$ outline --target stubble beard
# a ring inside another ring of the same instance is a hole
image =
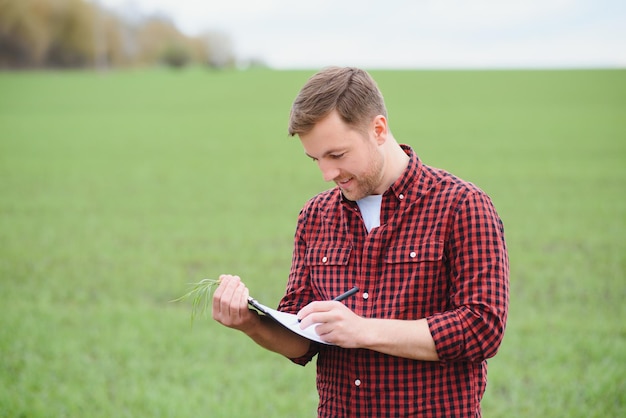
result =
[[[343,196],[352,201],[356,201],[371,195],[376,194],[376,190],[382,182],[383,176],[383,159],[381,155],[375,154],[380,158],[373,158],[370,163],[368,168],[362,175],[358,176],[354,175],[350,176],[342,176],[339,178],[352,177],[355,185],[348,191],[341,189]]]

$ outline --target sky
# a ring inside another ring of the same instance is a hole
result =
[[[236,56],[242,60],[259,59],[276,69],[315,69],[330,65],[355,66],[371,69],[548,68],[626,68],[626,0],[311,0],[307,1],[289,0],[91,0],[115,9],[142,15],[158,14],[168,16],[186,35],[195,36],[207,31],[224,33],[230,40]]]

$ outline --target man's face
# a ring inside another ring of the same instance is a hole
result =
[[[343,122],[336,112],[332,112],[330,115],[318,122],[310,132],[299,136],[305,153],[317,163],[323,175],[324,181],[334,181],[347,199],[355,201],[372,194],[382,194],[385,190],[379,190],[382,182],[384,165],[384,157],[376,138],[374,121],[367,134],[358,131]]]

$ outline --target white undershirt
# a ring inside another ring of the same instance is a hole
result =
[[[382,199],[382,195],[371,195],[356,201],[358,205],[367,230],[369,232],[374,228],[380,226],[380,214]]]

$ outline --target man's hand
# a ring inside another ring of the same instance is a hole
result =
[[[212,313],[213,319],[225,326],[244,332],[258,344],[267,349],[281,354],[289,358],[297,358],[304,355],[309,349],[309,340],[296,334],[269,318],[259,314],[254,310],[248,309],[248,301],[249,291],[238,276],[228,275],[220,275],[220,284],[213,294]]]
[[[303,329],[311,325],[316,324],[315,332],[325,341],[339,346],[345,348],[357,348],[362,344],[358,341],[364,335],[363,331],[365,326],[366,319],[357,315],[342,303],[335,301],[317,301],[309,304],[300,311],[297,316],[301,320],[300,327]]]
[[[249,290],[244,284],[238,276],[228,275],[220,275],[220,284],[213,294],[212,313],[213,319],[225,326],[245,332],[249,331],[259,325],[260,319],[258,314],[248,308],[248,302]]]

